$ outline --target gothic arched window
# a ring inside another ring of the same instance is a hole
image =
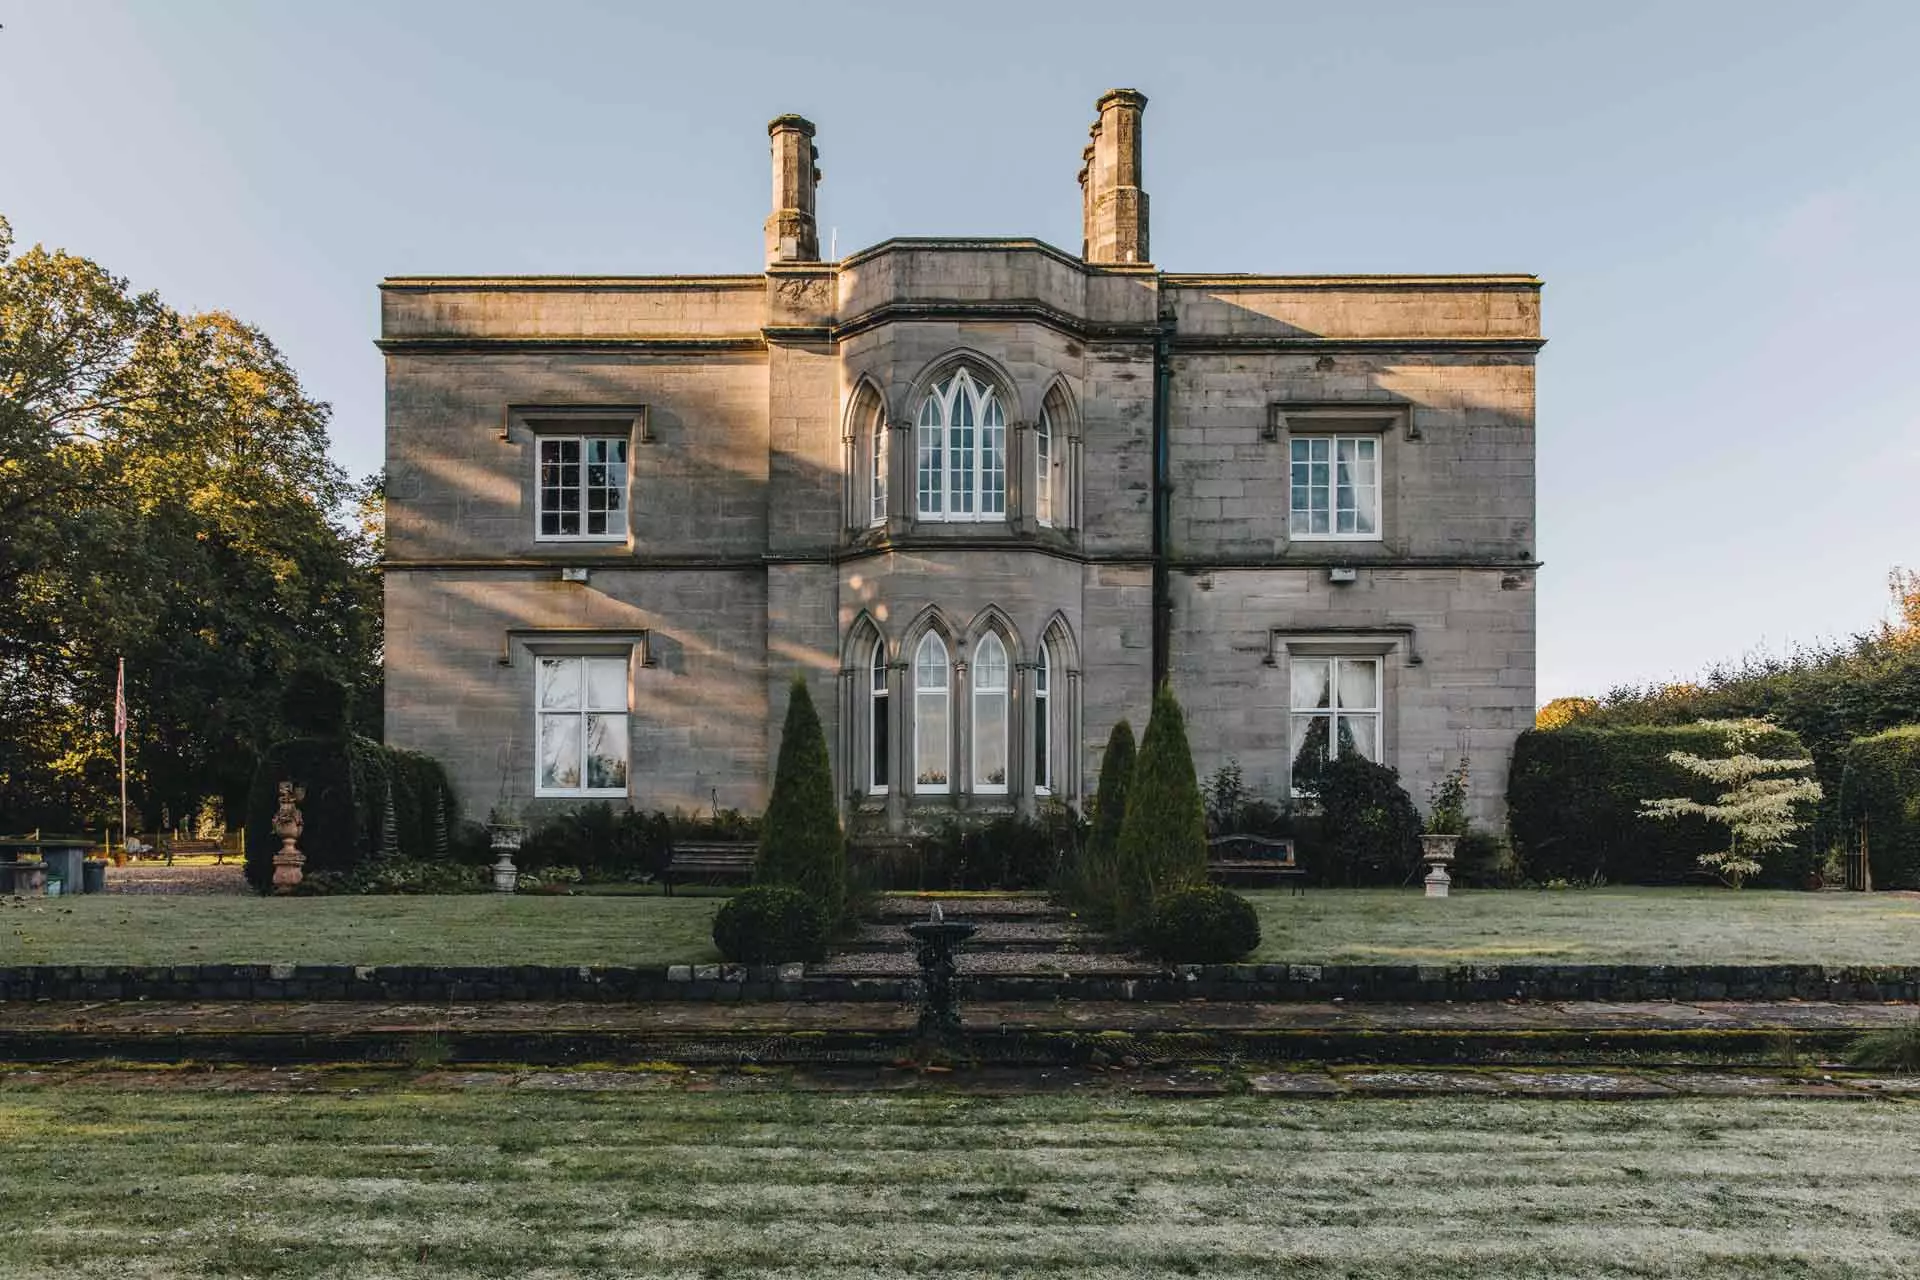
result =
[[[869,672],[868,700],[869,704],[868,747],[869,770],[868,789],[871,794],[883,794],[889,790],[889,689],[885,642],[875,635]]]
[[[887,519],[888,490],[889,436],[884,412],[876,412],[871,425],[868,452],[869,468],[869,523],[875,526],[884,525]]]
[[[918,517],[925,520],[956,521],[1004,520],[1006,512],[1005,414],[996,389],[961,367],[937,383],[923,400],[917,423],[916,491]]]
[[[1050,794],[1053,784],[1051,757],[1052,739],[1050,718],[1052,713],[1051,694],[1052,663],[1049,644],[1043,640],[1038,651],[1038,659],[1034,669],[1034,695],[1033,716],[1034,738],[1034,789],[1037,794]]]
[[[1034,429],[1036,463],[1035,472],[1034,513],[1038,524],[1050,528],[1055,522],[1055,445],[1053,425],[1050,412],[1044,408]]]
[[[997,634],[988,631],[976,646],[972,692],[973,791],[977,793],[1005,793],[1008,789],[1008,745],[1010,672],[1007,649]]]
[[[947,647],[938,635],[930,631],[922,639],[917,648],[913,666],[914,762],[915,791],[922,793],[946,793],[950,788],[950,663]]]

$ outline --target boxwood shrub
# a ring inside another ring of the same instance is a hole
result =
[[[788,886],[760,885],[743,890],[729,898],[714,916],[713,940],[727,961],[745,964],[771,964],[824,959],[830,922],[822,905],[806,893]]]
[[[1853,740],[1842,753],[1839,838],[1846,843],[1857,839],[1864,821],[1874,888],[1920,890],[1920,726],[1908,726]]]
[[[1234,962],[1254,951],[1259,945],[1261,934],[1257,914],[1247,899],[1215,885],[1175,891],[1158,898],[1143,931],[1142,940],[1149,952],[1169,962],[1205,964]]]
[[[1724,734],[1699,725],[1533,730],[1520,735],[1513,756],[1507,796],[1511,837],[1525,875],[1536,882],[1556,880],[1658,885],[1703,879],[1698,856],[1727,846],[1726,830],[1695,817],[1656,821],[1639,816],[1643,800],[1686,795],[1705,802],[1714,799],[1715,787],[1675,765],[1666,757],[1676,749],[1708,757],[1725,753]],[[1800,887],[1815,865],[1810,826],[1790,848],[1768,855],[1756,883]],[[1807,753],[1796,734],[1776,729],[1753,744],[1754,753],[1767,758],[1804,758]]]

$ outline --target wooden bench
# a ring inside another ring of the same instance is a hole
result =
[[[1209,878],[1219,883],[1255,886],[1287,884],[1296,896],[1304,891],[1305,871],[1296,864],[1294,844],[1291,839],[1244,835],[1230,835],[1209,838]]]
[[[671,897],[675,883],[702,882],[742,882],[751,880],[758,844],[747,841],[707,841],[676,843],[668,864],[658,876],[666,894]]]

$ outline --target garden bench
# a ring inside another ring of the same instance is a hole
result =
[[[1286,883],[1296,895],[1304,892],[1305,871],[1296,864],[1293,840],[1241,834],[1209,838],[1208,874],[1211,879],[1224,884],[1239,884],[1259,886]]]
[[[669,897],[676,883],[731,881],[747,881],[751,879],[758,844],[748,841],[706,841],[678,843],[674,846],[670,860],[658,877]]]

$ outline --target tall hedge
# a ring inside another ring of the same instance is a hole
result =
[[[1857,839],[1864,822],[1873,886],[1888,889],[1920,889],[1920,724],[1856,739],[1842,752],[1842,777],[1838,810],[1842,829],[1838,838],[1847,843]]]
[[[300,809],[305,825],[299,844],[308,871],[348,871],[382,854],[420,861],[443,861],[448,855],[449,838],[458,818],[457,801],[444,769],[429,756],[386,747],[365,737],[328,736],[287,739],[269,748],[257,766],[249,791],[246,818],[246,874],[251,886],[263,892],[271,887],[272,857],[281,845],[272,830],[279,781],[290,780],[307,791]]]
[[[1111,730],[1101,762],[1090,832],[1072,872],[1069,890],[1082,910],[1109,924],[1117,905],[1116,850],[1136,758],[1136,742],[1129,722],[1123,718]]]
[[[826,739],[803,677],[793,679],[769,807],[766,812],[754,873],[755,884],[780,885],[801,890],[820,904],[830,920],[837,920],[846,898],[846,858],[844,833],[839,818]]]
[[[1694,816],[1660,822],[1640,816],[1640,803],[1653,798],[1687,796],[1706,802],[1715,799],[1715,787],[1667,759],[1676,750],[1711,757],[1725,754],[1724,734],[1700,725],[1660,726],[1638,725],[1615,728],[1571,727],[1523,732],[1515,746],[1507,793],[1511,836],[1526,875],[1535,881],[1603,879],[1616,884],[1670,884],[1701,878],[1699,855],[1725,848],[1725,832]],[[1808,830],[1788,849],[1771,854],[1757,882],[1779,886],[1801,884],[1814,864],[1812,832]],[[1806,752],[1798,736],[1785,730],[1775,730],[1753,743],[1753,753],[1766,758],[1805,758]]]
[[[1160,895],[1206,883],[1207,839],[1204,806],[1192,760],[1182,712],[1169,684],[1163,683],[1155,694],[1151,716],[1130,780],[1125,813],[1115,851],[1117,890],[1115,921],[1123,931],[1132,931],[1143,925]]]

